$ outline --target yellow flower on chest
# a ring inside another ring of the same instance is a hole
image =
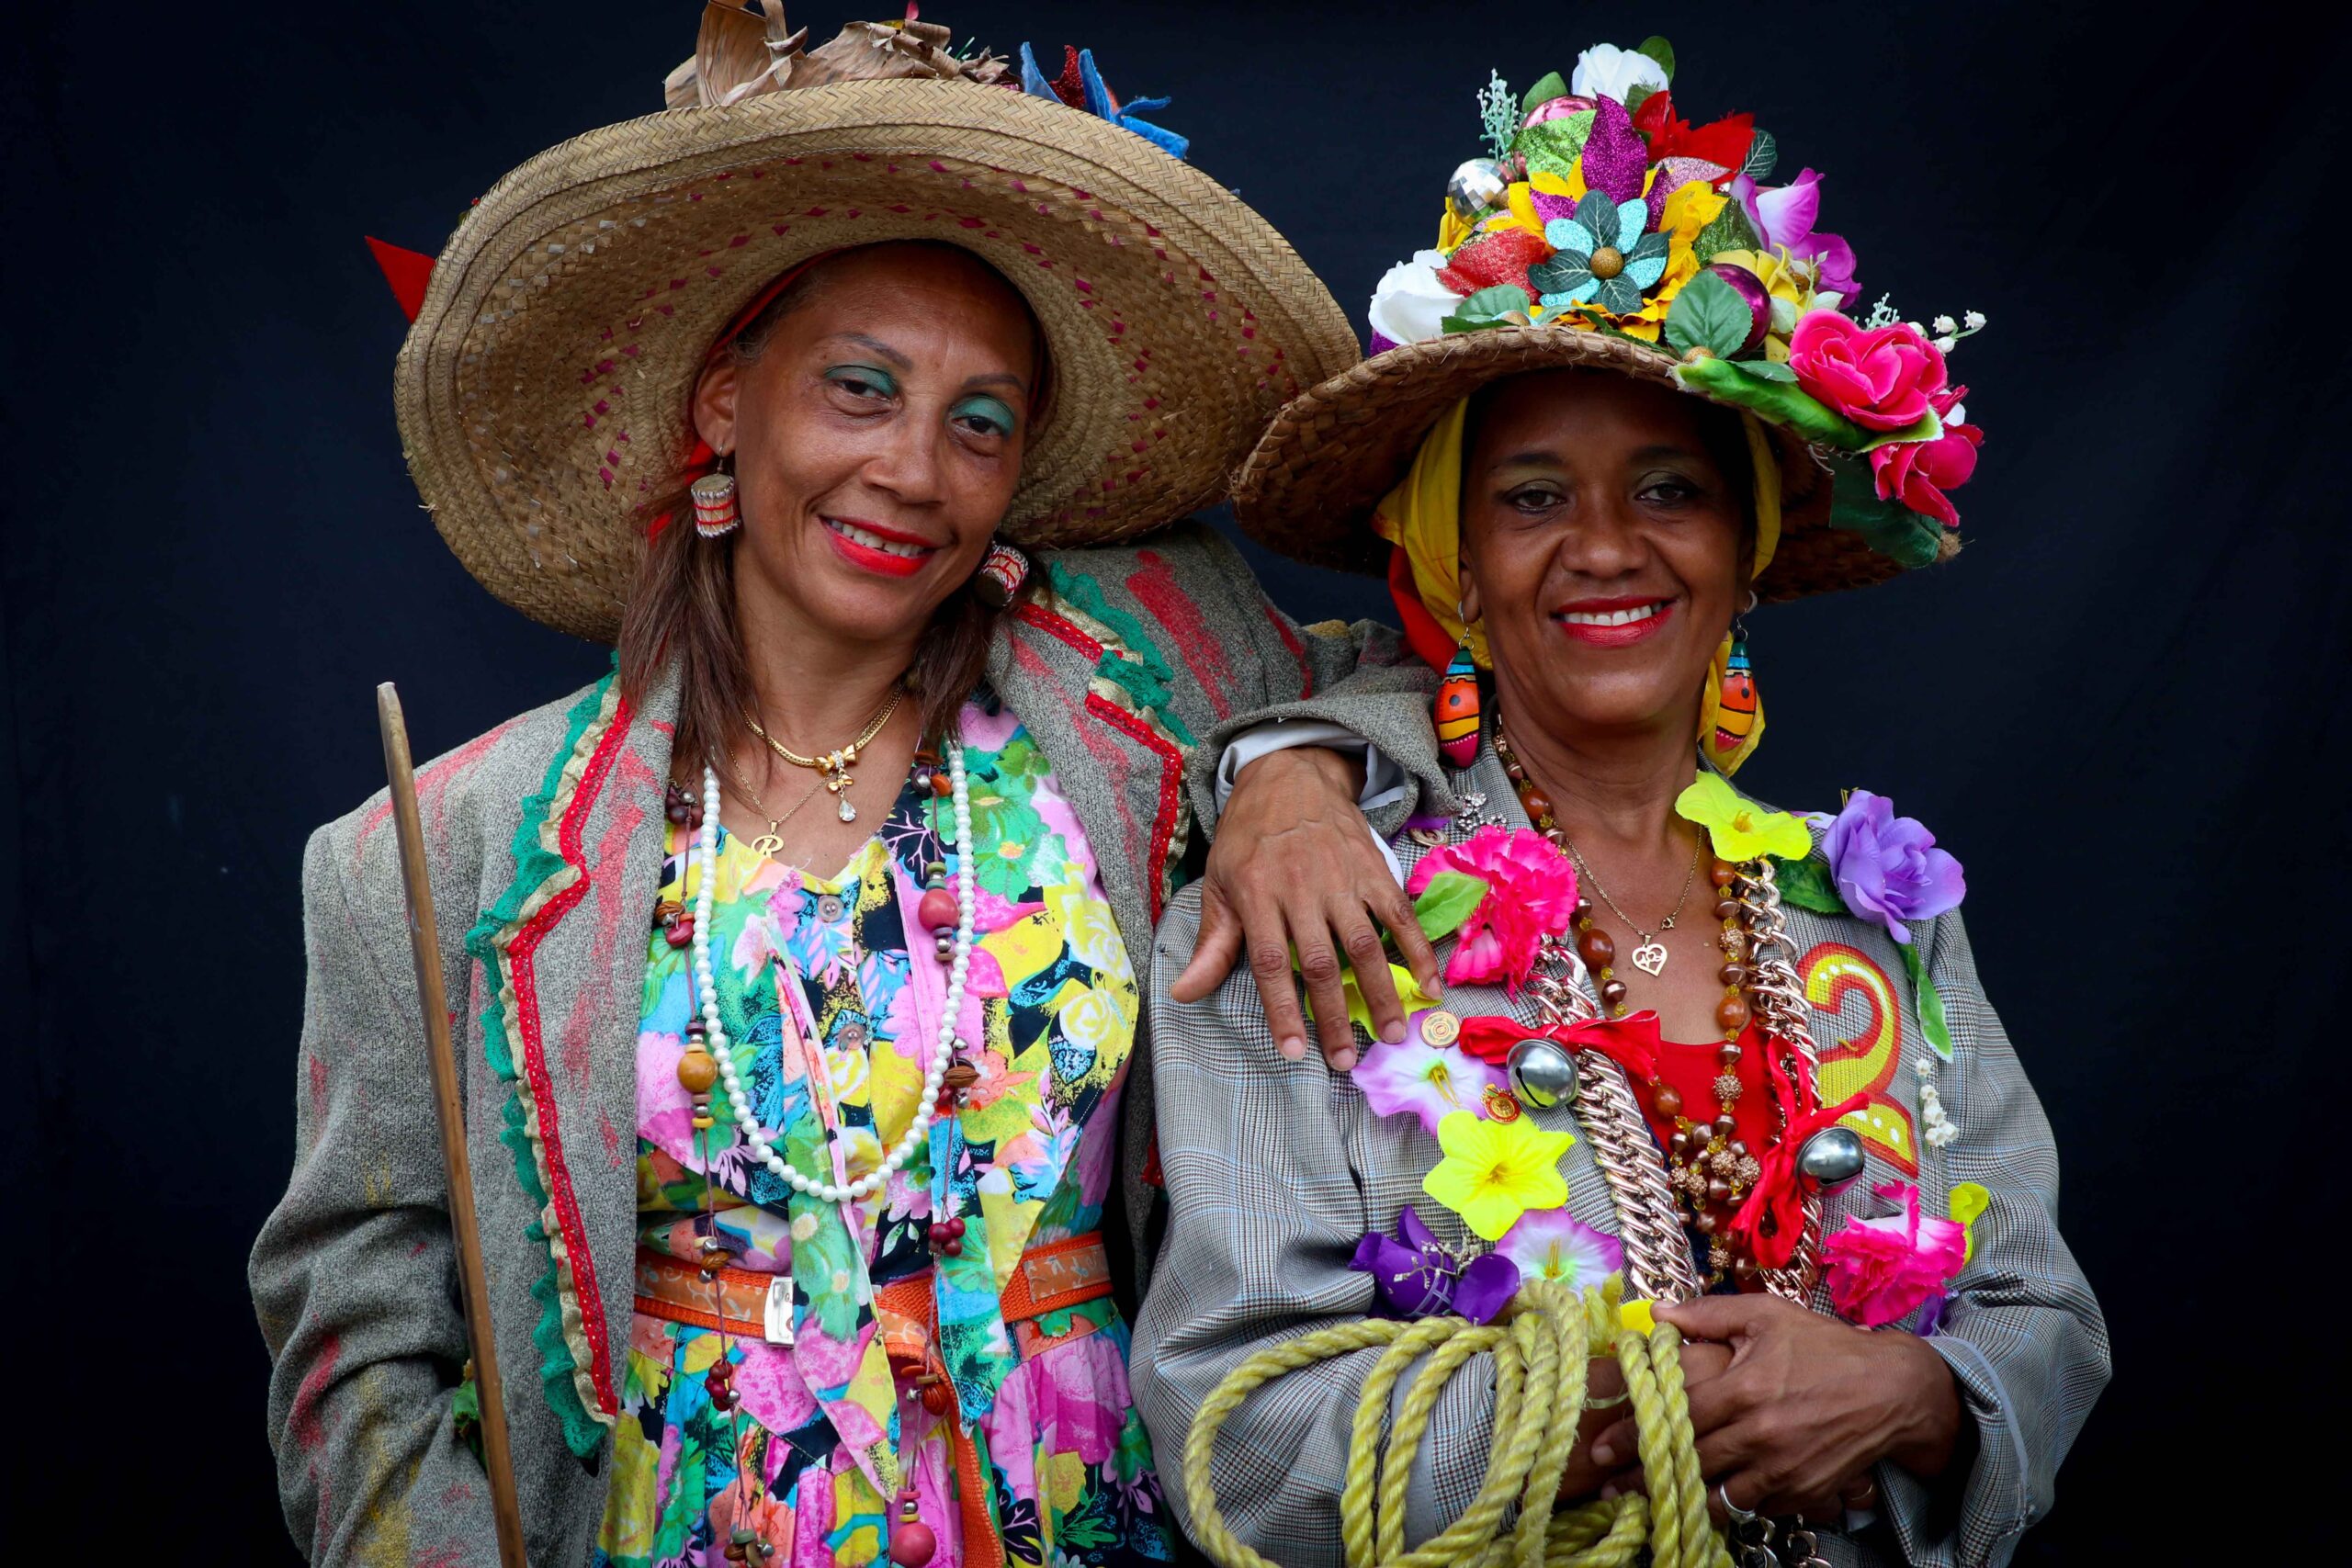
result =
[[[1445,1156],[1424,1179],[1424,1191],[1460,1215],[1475,1234],[1488,1241],[1499,1240],[1526,1211],[1557,1208],[1566,1204],[1568,1194],[1557,1163],[1575,1140],[1571,1133],[1547,1131],[1525,1115],[1508,1122],[1487,1121],[1469,1111],[1454,1111],[1441,1119],[1437,1134]]]

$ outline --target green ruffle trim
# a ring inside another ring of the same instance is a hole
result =
[[[1171,702],[1172,671],[1135,616],[1111,607],[1092,576],[1067,570],[1058,560],[1047,564],[1055,592],[1116,635],[1123,647],[1106,649],[1097,663],[1096,674],[1125,690],[1137,710],[1148,712],[1188,750],[1196,743]]]
[[[565,736],[551,758],[539,792],[525,800],[512,848],[517,872],[504,893],[476,922],[467,937],[467,949],[492,976],[501,973],[497,935],[514,923],[531,895],[566,865],[560,854],[544,848],[540,836],[566,772],[584,735],[600,716],[616,671],[594,686],[567,715]],[[536,1219],[525,1227],[526,1238],[548,1252],[547,1269],[529,1289],[543,1309],[531,1337],[540,1354],[543,1394],[561,1423],[567,1445],[577,1457],[588,1458],[603,1445],[605,1432],[581,1401],[576,1383],[577,1364],[565,1337],[553,1254],[544,1224]],[[537,1213],[544,1214],[549,1198],[540,1179],[521,1096],[520,1075],[504,1018],[505,986],[499,984],[481,1017],[487,1058],[494,1073],[513,1089],[503,1109],[502,1139],[514,1156],[517,1179]]]

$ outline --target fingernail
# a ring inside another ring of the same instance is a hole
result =
[[[1385,1043],[1401,1043],[1406,1039],[1406,1028],[1403,1022],[1399,1021],[1384,1025],[1381,1031],[1381,1038]]]
[[[1278,1052],[1287,1059],[1295,1060],[1301,1059],[1305,1053],[1305,1044],[1303,1040],[1295,1037],[1286,1037],[1278,1042]]]
[[[1345,1047],[1333,1054],[1330,1059],[1330,1065],[1335,1071],[1343,1072],[1351,1071],[1357,1062],[1357,1054],[1352,1047]]]
[[[1612,1446],[1605,1443],[1597,1443],[1591,1450],[1591,1459],[1595,1464],[1604,1466],[1613,1464],[1615,1457]],[[1609,1492],[1604,1492],[1603,1496],[1612,1495]]]
[[[1621,1488],[1616,1483],[1611,1483],[1604,1485],[1600,1494],[1600,1497],[1605,1501],[1612,1500],[1620,1495]],[[1596,1460],[1600,1458],[1600,1450],[1596,1450]]]

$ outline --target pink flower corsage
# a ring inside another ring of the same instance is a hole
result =
[[[1437,847],[1419,861],[1407,885],[1408,893],[1418,897],[1439,873],[1453,873],[1484,882],[1486,894],[1456,930],[1457,944],[1443,971],[1447,984],[1482,984],[1502,979],[1512,993],[1532,975],[1542,939],[1566,931],[1577,904],[1577,880],[1568,859],[1538,831],[1487,826],[1461,844]]]
[[[1958,1274],[1967,1258],[1966,1228],[1958,1222],[1922,1215],[1917,1187],[1892,1181],[1874,1189],[1880,1197],[1903,1202],[1903,1213],[1877,1218],[1849,1217],[1842,1229],[1826,1241],[1823,1256],[1833,1303],[1838,1314],[1863,1327],[1877,1327],[1906,1317],[1928,1301],[1940,1296],[1946,1284]]]

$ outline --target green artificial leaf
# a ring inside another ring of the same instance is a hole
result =
[[[1555,71],[1545,74],[1531,86],[1521,98],[1521,110],[1522,117],[1546,102],[1569,95],[1568,85],[1559,73]]]
[[[1678,384],[1724,403],[1749,410],[1769,422],[1785,425],[1808,440],[1852,452],[1868,443],[1871,434],[1818,401],[1795,384],[1748,375],[1744,362],[1710,358],[1679,364],[1673,373]]]
[[[1939,992],[1928,974],[1916,942],[1898,945],[1906,971],[1913,984],[1922,1032],[1931,1047],[1941,1060],[1949,1062],[1953,1058],[1953,1045],[1946,1012]]]
[[[1693,241],[1693,253],[1704,262],[1726,251],[1756,251],[1760,249],[1759,240],[1741,203],[1736,199],[1726,199],[1717,216],[1702,230]]]
[[[1741,372],[1747,376],[1775,382],[1795,384],[1796,374],[1792,367],[1785,363],[1772,362],[1761,359],[1745,359],[1733,362]]]
[[[1775,881],[1783,901],[1814,912],[1830,915],[1843,915],[1850,912],[1835,886],[1826,861],[1815,855],[1800,860],[1774,858]]]
[[[1434,943],[1455,931],[1487,895],[1490,886],[1483,879],[1459,872],[1441,872],[1434,874],[1414,903],[1415,915],[1425,935]]]
[[[1669,344],[1683,354],[1699,347],[1725,359],[1743,348],[1754,326],[1754,315],[1746,299],[1725,280],[1714,274],[1702,271],[1682,288],[1672,302],[1665,321],[1665,333]]]
[[[1917,423],[1902,429],[1889,432],[1871,432],[1860,450],[1865,452],[1888,445],[1939,439],[1942,434],[1940,419],[1930,408]]]
[[[1594,110],[1580,110],[1571,114],[1546,120],[1521,130],[1514,143],[1514,150],[1525,157],[1530,173],[1550,173],[1566,179],[1575,172],[1581,150],[1589,134],[1596,115]]]
[[[1507,323],[1515,311],[1522,321],[1533,304],[1528,292],[1516,285],[1504,284],[1478,289],[1462,300],[1454,311],[1442,320],[1442,331],[1448,333],[1475,331]]]
[[[1750,146],[1741,172],[1752,180],[1760,182],[1770,176],[1777,162],[1777,140],[1768,131],[1758,129],[1754,131]]]
[[[1664,37],[1653,36],[1642,41],[1635,51],[1647,57],[1658,64],[1670,85],[1676,70],[1676,57],[1671,44]]]
[[[1879,495],[1867,460],[1839,457],[1829,463],[1833,486],[1829,525],[1859,534],[1871,547],[1906,569],[1923,567],[1936,560],[1942,530],[1938,523]]]
[[[1636,84],[1628,88],[1624,106],[1629,114],[1637,112],[1643,102],[1656,91],[1645,84]]]

